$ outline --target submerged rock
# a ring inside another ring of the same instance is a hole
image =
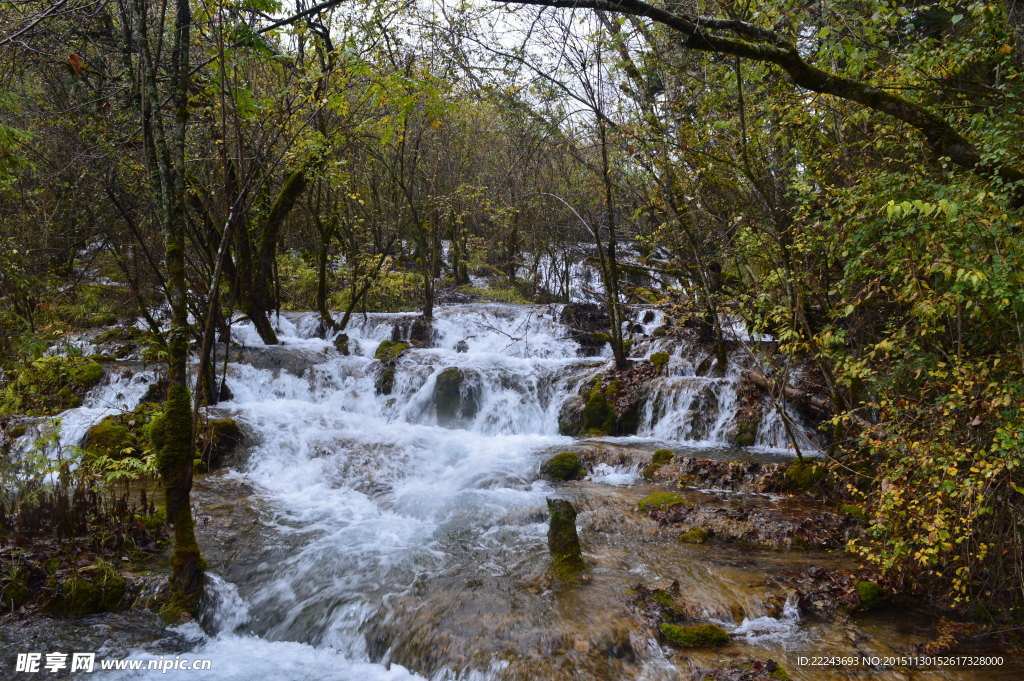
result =
[[[564,583],[573,584],[589,581],[590,577],[583,559],[575,523],[577,512],[569,501],[558,499],[547,499],[549,515],[548,543],[552,561],[552,570],[555,578]]]
[[[683,648],[698,648],[719,646],[730,642],[730,636],[724,629],[717,625],[711,624],[687,625],[676,625],[669,623],[662,623],[659,627],[659,631],[664,639],[672,645]]]
[[[586,476],[586,472],[578,455],[574,452],[564,451],[550,458],[541,465],[540,474],[549,480],[560,482],[574,480],[579,480]]]

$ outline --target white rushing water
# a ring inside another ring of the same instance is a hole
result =
[[[201,643],[181,658],[213,660],[218,680],[250,679],[255,668],[270,679],[419,679],[400,665],[387,663],[389,651],[369,648],[367,630],[378,624],[390,598],[413,591],[422,580],[460,569],[460,552],[483,552],[494,562],[493,573],[520,559],[524,547],[544,556],[545,500],[554,490],[536,476],[544,452],[574,442],[558,433],[558,413],[564,401],[606,366],[604,359],[579,357],[580,349],[559,321],[559,306],[477,305],[438,308],[431,347],[411,350],[398,357],[392,393],[379,395],[376,386],[382,364],[372,358],[381,341],[407,337],[414,314],[372,314],[353,318],[347,331],[353,355],[341,356],[330,339],[318,338],[319,320],[312,313],[277,318],[281,345],[267,348],[247,321],[234,324],[232,340],[242,346],[229,366],[227,382],[233,398],[217,407],[241,422],[251,441],[245,462],[228,476],[253,487],[260,503],[264,550],[257,563],[222,567],[223,576],[211,579],[206,630]],[[734,425],[738,367],[719,377],[710,375],[708,360],[693,349],[660,341],[643,352],[671,352],[665,375],[656,380],[641,419],[639,439],[725,447]],[[79,408],[62,415],[67,442],[81,438],[87,426],[113,410],[133,408],[154,376],[138,371],[112,376]],[[462,371],[460,421],[440,426],[434,393],[439,374],[453,366]],[[638,479],[635,467],[598,464],[592,479],[602,485],[627,485]],[[768,449],[785,447],[768,411],[761,446]],[[648,334],[663,322],[660,311],[634,322]],[[171,672],[165,678],[187,677],[191,672]],[[474,671],[482,679],[490,674],[485,667]]]

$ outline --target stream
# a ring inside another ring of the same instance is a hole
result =
[[[432,347],[408,350],[399,357],[391,395],[378,395],[375,386],[381,363],[372,358],[381,340],[407,336],[412,314],[371,314],[354,318],[348,330],[352,355],[340,355],[331,339],[317,338],[318,320],[313,314],[285,314],[278,319],[281,345],[265,347],[248,323],[235,324],[227,381],[233,397],[210,411],[237,419],[248,437],[244,451],[229,470],[196,479],[194,494],[198,536],[211,573],[202,620],[166,631],[150,613],[132,612],[53,621],[3,636],[6,647],[95,650],[121,656],[211,659],[213,672],[119,673],[119,678],[269,679],[411,680],[702,679],[702,670],[757,660],[775,659],[793,679],[1024,679],[1021,667],[920,669],[798,666],[798,656],[909,655],[930,636],[927,618],[891,608],[830,621],[803,615],[776,575],[815,565],[838,571],[855,565],[843,551],[769,549],[722,541],[687,545],[637,511],[637,500],[660,488],[638,475],[654,451],[665,447],[685,456],[770,463],[791,460],[782,421],[770,405],[764,405],[755,447],[738,450],[727,445],[735,418],[739,355],[722,378],[711,375],[708,358],[695,349],[648,335],[662,322],[660,311],[637,316],[634,357],[670,351],[666,374],[654,381],[636,436],[586,439],[558,435],[561,405],[608,364],[608,356],[584,357],[560,320],[559,306],[449,305],[437,309]],[[640,583],[663,588],[675,582],[698,618],[722,624],[734,640],[720,649],[679,652],[661,644],[633,609],[627,592]],[[577,507],[581,545],[594,578],[582,587],[553,584],[548,574],[546,497],[566,497]],[[71,442],[106,413],[134,406],[156,375],[127,362],[63,419],[63,437]],[[591,453],[591,474],[583,481],[555,484],[539,479],[540,462],[564,449]],[[459,422],[438,426],[434,390],[438,374],[452,366],[463,370]],[[775,496],[714,489],[691,489],[686,497],[723,506],[767,507],[792,502]],[[802,447],[813,452],[813,434],[803,434]],[[816,513],[810,501],[796,512]]]

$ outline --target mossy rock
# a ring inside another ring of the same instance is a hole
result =
[[[683,497],[673,492],[656,492],[645,497],[638,502],[638,508],[642,511],[648,512],[665,510],[675,506],[682,505],[689,507],[692,505]]]
[[[549,480],[559,482],[582,479],[587,474],[578,455],[574,452],[566,451],[555,455],[544,462],[540,468],[541,475]]]
[[[592,332],[591,335],[591,339],[596,342],[601,343],[610,343],[612,339],[611,335],[606,332]]]
[[[384,340],[379,345],[375,353],[374,358],[381,361],[387,362],[395,359],[410,348],[409,344],[397,341]]]
[[[150,439],[149,430],[153,421],[160,413],[161,405],[143,401],[133,411],[120,414],[108,415],[87,430],[81,446],[85,451],[94,456],[103,456],[119,460],[128,457],[141,457]]]
[[[450,367],[441,371],[436,377],[433,394],[436,414],[438,424],[445,427],[453,427],[473,419],[479,411],[480,403],[477,386],[473,384],[471,372],[457,367]]]
[[[682,648],[701,648],[714,647],[726,644],[730,641],[730,635],[724,629],[717,625],[711,624],[689,625],[681,626],[663,622],[659,627],[659,631],[664,639],[672,645]]]
[[[674,456],[672,451],[667,449],[662,449],[654,452],[648,465],[642,470],[642,477],[649,479],[653,478],[658,469],[673,460]]]
[[[346,356],[350,355],[350,350],[349,337],[346,333],[341,333],[334,339],[334,346],[340,354]]]
[[[664,589],[655,589],[648,594],[648,597],[657,604],[663,615],[670,618],[680,617],[682,614],[671,595]]]
[[[0,414],[19,414],[49,416],[80,405],[85,394],[100,381],[104,373],[103,367],[93,360],[81,357],[42,357],[21,368],[0,395]]]
[[[585,400],[580,396],[576,395],[568,398],[562,405],[560,409],[558,418],[559,434],[574,437],[580,435],[583,430],[583,412],[585,405]]]
[[[566,584],[576,584],[589,581],[590,576],[582,555],[575,523],[577,512],[569,501],[558,499],[547,499],[549,514],[548,542],[552,563],[552,571],[556,579]]]
[[[884,604],[889,600],[889,594],[883,587],[875,582],[863,580],[855,582],[855,588],[857,592],[859,601],[859,606],[861,610],[870,610],[875,609]]]
[[[794,493],[805,492],[823,482],[828,470],[822,464],[801,463],[797,462],[787,467],[784,473],[784,480],[783,491]]]
[[[59,585],[58,592],[45,608],[51,614],[61,616],[74,616],[117,611],[123,607],[127,584],[125,579],[111,565],[102,563],[90,568],[83,568]]]
[[[592,389],[588,395],[583,410],[583,420],[582,429],[585,434],[611,434],[615,428],[616,414],[613,406],[606,396],[612,388],[603,391],[599,382]]]
[[[695,527],[685,532],[680,535],[680,540],[686,543],[697,544],[705,544],[710,534],[708,530],[700,527]]]
[[[839,511],[856,519],[856,520],[863,521],[867,519],[867,512],[863,506],[852,504],[841,504],[838,509]]]
[[[655,367],[658,371],[660,373],[668,363],[670,358],[669,353],[663,352],[656,353],[652,353],[648,359]]]
[[[199,430],[196,440],[196,450],[200,455],[200,462],[196,469],[200,472],[207,472],[218,469],[224,466],[229,456],[236,450],[243,440],[243,432],[235,420],[230,418],[222,418],[205,421],[199,420]]]

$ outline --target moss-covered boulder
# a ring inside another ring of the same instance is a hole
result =
[[[583,559],[575,523],[577,512],[569,501],[558,499],[547,499],[549,514],[548,545],[552,561],[552,571],[555,578],[563,583],[574,584],[589,581],[590,577]]]
[[[863,506],[852,504],[842,504],[837,508],[840,512],[850,516],[857,520],[862,521],[867,520],[867,512]]]
[[[404,352],[410,348],[409,344],[402,342],[387,340],[383,340],[376,350],[374,356],[375,359],[386,362],[396,359]]]
[[[436,415],[438,424],[445,427],[456,427],[472,420],[478,412],[480,405],[479,386],[477,385],[475,372],[454,367],[449,367],[440,372],[436,377],[433,394]]]
[[[541,475],[551,481],[561,482],[582,479],[587,474],[578,455],[574,452],[566,451],[555,455],[544,462],[540,468]]]
[[[108,563],[101,563],[94,566],[77,570],[73,575],[59,584],[54,596],[44,608],[51,614],[61,616],[74,616],[121,610],[125,606],[126,580]]]
[[[621,380],[613,379],[605,383],[598,379],[592,386],[586,396],[582,414],[582,433],[586,435],[630,435],[635,433],[639,425],[641,401],[637,395],[628,395]]]
[[[648,359],[658,372],[659,374],[663,372],[669,361],[670,357],[669,353],[663,352],[656,353],[652,353]]]
[[[674,456],[671,450],[665,449],[661,449],[654,452],[650,461],[646,467],[642,470],[642,476],[648,479],[652,479],[660,468],[664,465],[671,462]]]
[[[687,507],[692,506],[686,499],[675,493],[666,491],[653,493],[645,497],[638,502],[638,508],[643,512],[662,511],[677,506],[682,505]]]
[[[796,462],[787,467],[784,473],[783,487],[782,491],[793,493],[803,493],[817,486],[823,482],[827,474],[827,470],[824,465],[816,463]]]
[[[863,580],[855,582],[855,587],[858,597],[860,610],[873,610],[885,604],[889,599],[889,595],[885,588],[875,582]]]
[[[685,532],[680,535],[680,540],[685,543],[698,544],[705,544],[710,534],[709,531],[701,527],[695,527]]]
[[[143,402],[131,412],[107,416],[87,430],[81,446],[86,453],[86,464],[92,458],[103,457],[120,460],[130,457],[141,458],[150,451],[151,431],[159,426],[162,404]],[[223,467],[232,453],[236,450],[243,440],[243,434],[236,421],[230,418],[214,419],[201,418],[198,425],[195,466],[196,472],[206,472]]]
[[[103,367],[91,359],[80,357],[41,357],[19,369],[0,395],[0,414],[19,414],[49,416],[80,405],[86,393],[100,381],[104,373]]]
[[[681,626],[663,622],[659,627],[659,631],[666,642],[681,648],[699,648],[714,647],[726,644],[730,641],[730,635],[720,626],[712,624],[688,625]]]

